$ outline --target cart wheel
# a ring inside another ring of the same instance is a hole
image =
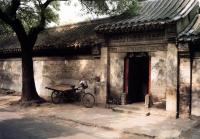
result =
[[[57,104],[61,102],[61,93],[57,92],[58,91],[53,91],[51,95],[52,102],[55,104]]]
[[[95,97],[90,93],[85,93],[82,97],[81,101],[84,106],[88,108],[92,108],[94,106],[95,102]]]

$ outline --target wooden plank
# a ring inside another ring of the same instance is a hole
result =
[[[150,96],[151,94],[151,71],[152,73],[151,68],[152,70],[151,63],[151,57],[149,57],[149,73],[148,86],[148,92],[147,92]]]
[[[67,84],[61,84],[53,86],[49,87],[46,87],[46,89],[58,91],[64,92],[73,90],[73,85]]]
[[[153,45],[150,45],[146,46],[140,46],[130,47],[132,46],[124,47],[110,47],[109,50],[110,52],[117,53],[124,52],[122,53],[127,52],[145,52],[160,51],[165,51],[167,50],[165,45],[161,45],[157,46]]]
[[[128,90],[129,76],[129,59],[127,56],[125,59],[124,72],[125,70],[124,74],[125,78],[124,79],[124,91],[127,95],[128,94]]]
[[[137,42],[137,40],[133,41],[111,41],[109,45],[111,47],[119,47],[134,46],[145,46],[143,45],[150,46],[150,45],[157,46],[165,46],[167,45],[167,41],[165,40],[159,39],[161,40],[150,40],[146,39],[147,41],[142,40],[138,40]]]

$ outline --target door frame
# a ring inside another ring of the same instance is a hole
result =
[[[124,90],[123,88],[125,95],[126,93],[126,97],[128,95],[129,91],[129,71],[130,73],[129,68],[129,64],[130,58],[137,56],[139,57],[146,56],[148,57],[148,65],[149,63],[148,67],[149,65],[148,69],[149,67],[148,72],[148,77],[147,90],[147,94],[151,95],[151,90],[150,92],[151,88],[151,58],[149,54],[150,53],[144,52],[135,52],[131,53],[127,53],[127,55],[124,59]]]

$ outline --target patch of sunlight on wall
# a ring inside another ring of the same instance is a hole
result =
[[[4,62],[3,65],[3,70],[8,70],[7,67],[8,63],[6,62]]]
[[[41,89],[45,86],[42,86],[43,78],[43,71],[42,73],[44,65],[44,61],[34,61],[34,75],[35,81],[36,89],[39,95],[42,95],[44,93],[39,91],[44,89]]]
[[[81,60],[80,63],[80,72],[81,72],[85,69],[87,64],[87,60]]]

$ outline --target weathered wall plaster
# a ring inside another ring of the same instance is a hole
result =
[[[154,102],[161,101],[165,101],[166,97],[166,74],[166,62],[167,52],[165,51],[160,51],[156,52],[151,52],[151,84],[150,82],[151,88],[150,86],[151,90],[150,91],[153,96],[153,100]],[[124,86],[124,58],[126,57],[127,53],[110,53],[110,96],[116,98],[116,97],[119,98],[121,93],[125,90],[123,90]]]
[[[21,91],[21,86],[22,88],[21,81],[22,83],[21,72],[21,61],[18,59],[10,59],[6,60],[0,60],[0,88],[11,89],[18,91],[18,92]]]
[[[50,95],[50,91],[46,90],[45,87],[57,84],[65,83],[69,83],[73,84],[78,85],[79,81],[83,79],[88,81],[89,88],[86,90],[96,95],[97,99],[97,103],[101,103],[103,101],[101,100],[106,100],[106,92],[102,91],[102,87],[105,91],[105,77],[107,74],[105,75],[105,61],[101,61],[104,59],[92,59],[94,58],[87,59],[89,58],[83,59],[71,59],[71,60],[63,58],[34,58],[34,74],[35,78],[36,88],[39,94],[43,96],[47,96]],[[0,87],[2,88],[14,90],[20,92],[22,87],[21,80],[21,63],[20,59],[7,59],[5,60],[1,60],[0,63]],[[96,77],[100,77],[100,82],[96,83]],[[104,85],[101,84],[101,82],[104,82]],[[104,65],[103,69],[101,65]],[[97,88],[100,87],[100,89]]]
[[[178,63],[178,51],[176,45],[172,43],[169,43],[167,47],[168,47],[167,54],[167,59],[166,57],[167,63],[166,61],[167,67],[166,66],[167,76],[167,80],[166,99],[166,110],[170,112],[171,112],[172,115],[170,116],[176,117],[177,115],[177,83]]]
[[[165,101],[166,95],[166,83],[167,75],[166,66],[167,68],[166,62],[167,52],[165,51],[158,51],[156,52],[152,52],[151,55],[151,83],[151,87],[150,93],[151,93],[153,98],[153,102],[158,102]]]
[[[190,112],[190,59],[188,58],[180,58],[180,63],[179,80],[179,99],[178,97],[179,101],[179,113],[180,117],[188,117]]]
[[[179,106],[180,116],[184,117],[189,116],[190,112],[190,110],[192,115],[200,116],[200,109],[199,111],[200,103],[200,65],[200,60],[199,58],[195,58],[193,59],[192,76],[192,86],[191,103],[191,111],[190,109],[190,71],[190,59],[188,58],[181,58],[180,61],[180,74],[179,95],[180,93],[179,102]]]
[[[120,94],[123,93],[124,77],[124,59],[127,54],[125,53],[110,53],[110,91],[109,89],[110,93],[110,97],[113,98],[120,98]]]
[[[191,114],[193,115],[200,116],[200,60],[199,58],[195,58],[193,62],[192,81],[192,110]]]

